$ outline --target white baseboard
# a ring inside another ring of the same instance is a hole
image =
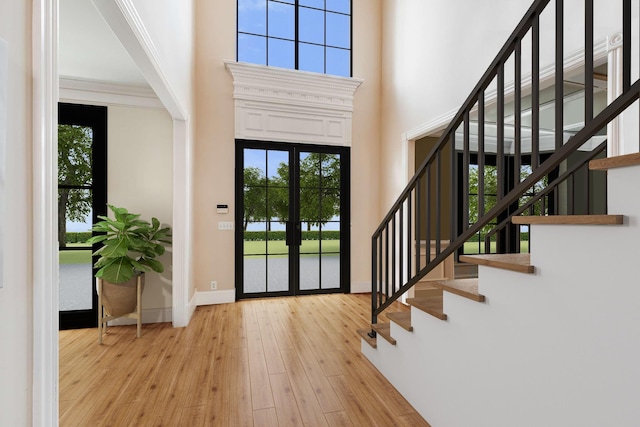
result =
[[[163,307],[165,308],[143,309],[142,312],[142,324],[151,323],[157,323],[172,322],[172,311],[171,307]],[[114,320],[113,320],[108,323],[109,326],[115,326],[132,325],[136,324],[136,320],[129,318],[119,318]]]
[[[195,290],[193,295],[189,302],[188,309],[188,319],[190,320],[192,317],[197,307],[197,290]]]
[[[235,302],[235,298],[236,294],[235,290],[222,290],[218,291],[196,291],[194,298],[197,306],[218,304],[231,303]]]
[[[351,293],[371,293],[371,283],[369,282],[352,282],[351,285]]]

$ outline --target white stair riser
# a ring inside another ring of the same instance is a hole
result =
[[[449,319],[443,322],[415,309],[411,312],[414,332],[407,332],[392,323],[391,334],[398,341],[395,347],[378,339],[378,350],[363,346],[363,352],[425,418],[434,426],[456,427],[481,426],[635,426],[640,418],[639,391],[640,371],[640,252],[637,248],[640,243],[640,191],[635,191],[635,183],[640,183],[640,166],[609,171],[609,213],[626,215],[623,226],[537,225],[532,226],[532,263],[536,269],[535,274],[529,275],[480,266],[479,292],[486,296],[486,303],[478,303],[444,292],[444,309]],[[633,182],[631,186],[616,186],[616,182]]]

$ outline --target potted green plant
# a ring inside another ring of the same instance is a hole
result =
[[[165,245],[171,244],[171,230],[168,226],[161,228],[159,219],[153,217],[151,222],[141,219],[139,214],[130,213],[127,209],[108,205],[114,217],[98,216],[102,220],[93,225],[92,231],[100,233],[88,239],[88,243],[102,243],[102,247],[93,254],[100,257],[93,266],[97,269],[95,276],[100,280],[99,295],[107,315],[115,318],[135,311],[138,299],[136,288],[138,281],[144,288],[144,272],[148,271],[163,272],[163,264],[156,258],[165,253]]]

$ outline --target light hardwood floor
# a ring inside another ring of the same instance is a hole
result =
[[[135,326],[110,327],[101,347],[97,342],[97,329],[60,331],[60,426],[222,426],[229,427],[252,426],[429,426],[390,384],[362,355],[356,330],[369,323],[370,295],[330,295],[248,300],[232,304],[198,307],[188,328],[173,328],[168,324],[144,324],[141,339],[135,339]],[[399,304],[388,311],[408,310]]]

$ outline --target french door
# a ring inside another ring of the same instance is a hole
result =
[[[238,299],[256,297],[341,292],[348,292],[350,272],[349,254],[350,238],[349,172],[350,160],[349,148],[283,143],[270,143],[240,140],[236,142],[236,215],[235,219],[236,241],[236,295]]]
[[[59,313],[60,329],[71,329],[97,326],[97,296],[94,284],[94,273],[92,252],[97,248],[85,242],[91,235],[91,229],[98,215],[106,215],[107,107],[102,107],[59,103],[58,136],[58,220],[59,262]]]

